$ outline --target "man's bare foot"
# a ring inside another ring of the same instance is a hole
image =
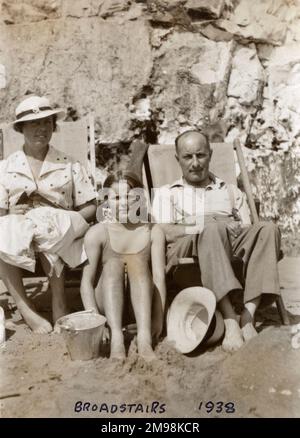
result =
[[[117,334],[119,335],[112,334],[111,338],[110,353],[110,359],[121,361],[125,360],[126,356],[123,334]]]
[[[245,308],[242,313],[241,315],[240,322],[240,326],[242,330],[243,337],[245,342],[247,342],[253,338],[254,337],[258,335],[257,330],[256,332],[254,324],[254,319],[250,312]]]
[[[244,340],[246,342],[250,341],[250,340],[258,335],[258,334],[252,322],[250,322],[246,324],[241,328]]]
[[[19,307],[20,312],[22,315],[25,321],[34,333],[42,334],[46,334],[51,332],[52,331],[52,327],[50,323],[45,319],[40,316],[36,311],[25,305],[26,306]]]
[[[223,349],[228,352],[234,352],[241,348],[243,344],[243,338],[241,329],[239,326],[238,322],[234,319],[226,319],[224,320],[225,328],[225,336],[223,341],[222,344]]]
[[[138,334],[137,337],[137,342],[138,354],[146,361],[151,361],[156,359],[156,356],[153,350],[151,343],[151,341],[145,337]]]

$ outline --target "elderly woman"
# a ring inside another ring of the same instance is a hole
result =
[[[63,268],[65,263],[72,267],[77,266],[86,260],[82,238],[89,227],[88,222],[95,216],[95,192],[85,170],[81,165],[50,145],[52,135],[56,128],[56,121],[64,117],[64,111],[60,109],[53,109],[46,97],[32,96],[22,101],[16,110],[16,119],[13,124],[15,130],[24,135],[24,148],[12,154],[0,163],[0,275],[24,319],[33,331],[39,333],[49,333],[52,329],[51,324],[37,313],[32,303],[26,295],[22,279],[22,268],[34,272],[37,255],[40,259],[44,270],[49,277],[49,284],[52,294],[53,321],[67,313],[64,291],[64,281]]]

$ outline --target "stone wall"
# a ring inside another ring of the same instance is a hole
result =
[[[230,141],[236,137],[242,140],[254,190],[261,203],[261,217],[277,221],[282,227],[286,252],[295,253],[299,249],[300,205],[300,122],[300,0],[64,0],[0,0],[1,7],[0,24],[0,123],[13,119],[16,104],[24,94],[31,92],[48,94],[55,103],[68,108],[69,119],[74,119],[94,110],[96,118],[96,131],[99,165],[113,168],[125,155],[131,139],[142,136],[152,143],[171,143],[177,134],[188,127],[212,126],[212,139]]]

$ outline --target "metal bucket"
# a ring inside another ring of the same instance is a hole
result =
[[[77,312],[65,316],[59,319],[56,324],[60,329],[66,343],[66,345],[72,360],[90,360],[99,357],[100,351],[100,344],[102,339],[104,327],[106,321],[105,317],[92,311],[83,311]]]

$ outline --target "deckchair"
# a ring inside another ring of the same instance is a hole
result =
[[[239,141],[235,141],[234,144],[228,143],[212,143],[211,145],[213,152],[210,167],[211,171],[226,182],[237,185],[237,177],[236,172],[239,167],[243,190],[245,191],[252,219],[252,223],[256,223],[259,219],[255,202],[252,193],[248,175]],[[145,158],[144,163],[144,177],[148,190],[172,183],[182,176],[181,170],[175,156],[175,149],[174,145],[151,145]],[[184,287],[185,279],[189,279],[189,286],[194,285],[193,282],[196,278],[199,286],[199,272],[198,263],[192,258],[182,258],[178,260],[178,268],[174,273],[175,281],[179,287]],[[276,300],[277,307],[281,320],[284,325],[289,325],[289,319],[281,295]],[[237,272],[240,280],[241,270],[238,265],[238,260],[232,262],[236,265],[235,273]]]
[[[58,122],[58,127],[57,131],[53,133],[51,140],[51,144],[56,148],[64,152],[68,155],[79,161],[87,170],[96,189],[96,171],[95,148],[94,125],[94,116],[90,113],[89,115],[76,121],[66,122]],[[13,130],[12,125],[2,124],[0,127],[0,160],[4,159],[10,154],[22,148],[24,140],[22,135]],[[71,286],[78,283],[77,279],[80,275],[80,270],[76,269],[67,269],[66,276],[66,286]],[[38,262],[35,275],[24,270],[24,277],[44,276],[41,267]]]

